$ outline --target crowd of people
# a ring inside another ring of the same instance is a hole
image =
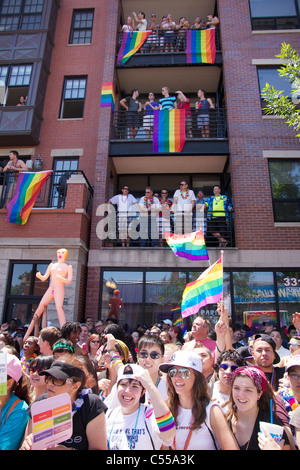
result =
[[[174,20],[171,13],[166,14],[159,20],[155,12],[152,12],[149,20],[146,19],[145,13],[141,11],[140,13],[132,12],[127,18],[127,22],[123,25],[120,32],[147,31],[145,30],[152,31],[147,40],[139,52],[152,52],[156,51],[165,52],[177,52],[185,50],[185,39],[187,30],[204,30],[218,27],[219,23],[219,18],[210,14],[204,19],[197,15],[194,20],[190,20],[184,16],[179,18],[177,22]]]
[[[140,323],[131,332],[112,317],[94,322],[92,318],[86,318],[85,323],[67,322],[60,328],[49,326],[36,331],[23,342],[26,327],[18,326],[16,319],[1,325],[0,352],[6,356],[7,370],[7,391],[0,395],[1,422],[0,431],[0,450],[31,450],[33,445],[32,404],[62,394],[68,394],[72,405],[72,436],[64,442],[57,443],[50,449],[108,450],[298,450],[300,431],[300,313],[293,314],[292,324],[286,328],[284,339],[274,325],[265,324],[258,334],[243,325],[233,327],[224,304],[220,301],[217,308],[219,319],[212,329],[209,320],[195,315],[191,328],[183,334],[183,329],[167,319],[149,326]],[[271,423],[279,427],[280,435],[276,438],[267,426]]]
[[[230,243],[231,227],[230,214],[233,209],[230,199],[222,193],[220,185],[214,185],[212,196],[206,198],[202,187],[196,193],[189,187],[189,183],[185,180],[181,180],[179,187],[170,197],[167,189],[163,189],[158,193],[154,192],[153,188],[149,186],[145,188],[145,195],[138,200],[131,194],[128,185],[124,185],[120,193],[114,196],[107,202],[116,207],[118,216],[117,220],[118,234],[123,246],[129,246],[131,240],[137,240],[136,234],[132,232],[130,225],[134,217],[134,211],[139,214],[139,245],[143,246],[150,243],[154,246],[163,246],[165,233],[190,233],[201,229],[207,239],[216,241],[220,247],[225,247]],[[137,228],[136,222],[133,227]]]

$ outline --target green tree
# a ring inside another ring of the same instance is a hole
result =
[[[281,91],[274,89],[274,87],[267,83],[261,94],[266,103],[266,107],[263,109],[264,113],[279,116],[283,118],[289,126],[293,127],[297,133],[300,129],[300,111],[298,107],[300,95],[300,59],[298,54],[289,44],[283,43],[281,49],[281,53],[276,56],[282,60],[283,64],[278,71],[280,76],[286,78],[291,84],[293,92],[291,97],[283,96]],[[300,139],[300,133],[295,135]]]

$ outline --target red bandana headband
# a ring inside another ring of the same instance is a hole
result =
[[[264,392],[267,390],[268,386],[268,382],[265,375],[263,371],[257,367],[253,366],[245,366],[235,369],[232,375],[232,382],[233,382],[237,375],[244,374],[251,378],[257,387],[260,391]]]

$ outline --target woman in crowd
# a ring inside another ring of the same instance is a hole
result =
[[[211,401],[207,388],[207,383],[202,372],[202,362],[200,356],[192,351],[184,351],[180,350],[175,353],[170,362],[159,365],[160,370],[168,374],[168,397],[167,404],[176,421],[176,434],[171,447],[174,450],[213,450],[217,449],[228,450],[237,450],[238,448],[234,438],[229,428],[222,411],[218,405]]]
[[[91,334],[89,337],[86,345],[87,347],[88,356],[90,360],[94,361],[96,357],[98,349],[99,349],[101,344],[101,340],[100,335],[96,334]]]
[[[61,356],[67,354],[74,355],[75,351],[73,343],[70,340],[62,338],[53,344],[53,355],[54,359],[58,359]]]
[[[22,365],[18,358],[12,354],[6,353],[7,371],[7,389],[6,393],[0,396],[0,450],[18,450],[23,438],[28,421],[27,409],[31,402],[30,393],[30,386],[28,376],[22,372]]]
[[[24,342],[23,346],[24,354],[24,355],[21,360],[22,366],[23,371],[28,374],[29,374],[29,367],[32,361],[39,355],[40,351],[40,349],[38,343],[38,338],[33,336],[29,336]]]
[[[66,441],[52,448],[54,450],[64,450],[68,449],[85,450],[107,450],[105,415],[106,407],[101,399],[88,388],[85,387],[86,378],[83,363],[73,356],[67,355],[54,362],[48,370],[44,370],[40,374],[45,376],[45,380],[47,387],[47,393],[37,398],[37,400],[53,397],[64,393],[68,393],[70,397],[72,406],[73,432],[72,437]],[[31,450],[32,444],[32,439],[31,428],[32,424],[30,419],[27,436],[22,445],[21,450]]]
[[[118,373],[117,384],[117,390],[119,405],[117,408],[109,408],[106,414],[108,450],[159,450],[163,444],[168,445],[173,439],[175,432],[175,425],[173,417],[153,382],[148,371],[140,366],[135,364],[122,365]],[[143,403],[146,390],[150,398],[151,405],[147,407]]]
[[[33,393],[34,399],[41,395],[47,391],[47,389],[44,376],[39,375],[41,371],[45,370],[50,368],[54,359],[53,356],[39,355],[33,360],[29,366],[29,377],[30,381],[31,389]]]
[[[276,406],[273,412],[273,403],[275,406],[274,394],[272,389],[268,382],[264,373],[260,368],[253,366],[244,366],[234,370],[232,376],[232,387],[229,410],[226,416],[239,447],[242,450],[259,450],[258,433],[260,430],[259,425],[260,421],[265,422],[271,422],[271,412],[272,412],[274,424],[283,425],[276,415]],[[287,444],[288,438],[285,432],[283,438]],[[289,450],[290,446],[286,445],[282,448]]]

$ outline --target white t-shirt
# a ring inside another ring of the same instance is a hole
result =
[[[137,24],[137,29],[140,31],[146,31],[147,29],[147,21],[148,20],[145,19],[141,20],[142,22]]]
[[[215,445],[211,433],[213,433],[210,423],[210,411],[213,406],[220,406],[212,402],[206,408],[207,417],[205,421],[200,428],[192,432],[191,438],[187,450],[216,450]],[[177,419],[176,433],[175,440],[176,446],[176,450],[183,450],[187,439],[189,434],[189,430],[192,416],[192,410],[179,407],[179,411]],[[215,441],[218,449],[220,448],[216,440]],[[210,428],[211,434],[208,428]]]
[[[112,410],[110,408],[106,414],[106,423],[108,446],[108,450],[159,450],[162,444],[169,445],[172,443],[163,442],[160,438],[158,428],[152,407],[146,407],[141,404],[139,409],[133,413],[126,415],[123,414],[120,406]]]
[[[127,212],[130,208],[130,207],[136,203],[137,203],[137,201],[132,194],[128,194],[126,197],[120,194],[116,195],[109,199],[109,200],[112,204],[117,205],[119,213],[120,212]]]
[[[229,408],[229,404],[228,399],[229,401],[230,396],[220,392],[220,382],[218,381],[214,383],[212,397],[212,401],[214,401],[219,404],[224,414],[225,413],[227,412]],[[226,404],[224,407],[224,403],[226,403]]]
[[[190,211],[192,208],[192,201],[196,201],[196,197],[195,196],[194,191],[189,189],[187,195],[187,192],[181,192],[180,190],[176,190],[174,194],[174,199],[177,198],[176,211]]]
[[[161,207],[159,199],[155,197],[152,197],[152,202],[151,207],[156,208],[154,209],[159,209]],[[140,199],[139,204],[142,207],[146,207],[146,205],[147,201],[145,196],[144,196]]]

